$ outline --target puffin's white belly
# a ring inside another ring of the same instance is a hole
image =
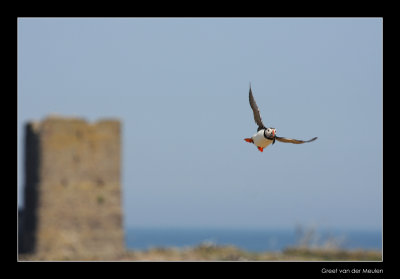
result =
[[[272,143],[273,140],[268,139],[264,137],[264,130],[261,130],[255,134],[252,138],[255,145],[264,148],[268,146],[268,145]]]

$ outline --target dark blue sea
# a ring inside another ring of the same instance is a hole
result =
[[[125,240],[127,249],[132,250],[145,250],[157,247],[174,247],[183,248],[206,243],[213,245],[234,245],[239,248],[254,252],[271,251],[281,251],[285,248],[299,244],[304,237],[299,236],[295,230],[283,229],[216,229],[210,228],[206,229],[184,228],[128,228],[125,232]],[[313,233],[309,240],[309,245],[322,246],[332,242],[337,247],[345,249],[361,249],[382,250],[382,235],[381,231],[369,230],[320,230]]]

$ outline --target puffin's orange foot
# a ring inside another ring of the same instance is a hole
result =
[[[263,147],[257,147],[260,152],[263,152]]]
[[[253,142],[252,138],[245,138],[244,140],[247,142],[252,143],[253,143]]]

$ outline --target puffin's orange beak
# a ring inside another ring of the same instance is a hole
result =
[[[274,138],[275,136],[275,130],[276,129],[272,130],[273,136]]]

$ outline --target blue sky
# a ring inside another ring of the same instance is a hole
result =
[[[382,19],[375,18],[46,18],[18,18],[18,188],[23,187],[23,124],[31,119],[40,120],[52,113],[83,117],[90,121],[111,117],[119,118],[123,124],[123,194],[125,226],[196,227],[292,228],[297,224],[334,228],[379,229],[382,223],[382,137],[383,125]],[[242,140],[257,132],[248,100],[249,81],[265,124],[276,128],[278,136],[306,139],[318,136],[318,140],[309,144],[297,145],[277,142],[260,153],[256,148]]]

